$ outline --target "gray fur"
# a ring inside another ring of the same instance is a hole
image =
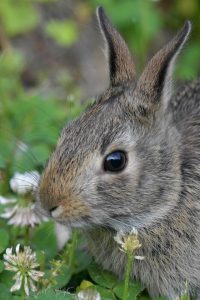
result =
[[[109,22],[101,8],[98,11],[99,23],[104,22],[104,27],[109,26],[108,48],[112,47],[112,64],[116,63],[114,73],[111,69],[111,83],[109,89],[79,118],[64,128],[56,148],[45,169],[41,179],[38,191],[38,207],[49,215],[55,216],[54,211],[59,207],[64,212],[59,216],[54,217],[58,222],[76,227],[80,227],[87,231],[90,248],[97,262],[105,268],[113,271],[121,277],[124,273],[125,257],[118,247],[113,237],[118,230],[130,231],[132,227],[137,227],[142,245],[136,254],[146,256],[144,261],[135,261],[132,275],[143,283],[153,297],[163,295],[170,299],[174,299],[182,293],[187,281],[190,295],[197,296],[200,285],[200,203],[199,199],[200,191],[200,84],[199,80],[183,88],[175,95],[166,100],[166,88],[171,95],[169,82],[174,61],[186,40],[190,30],[190,24],[186,23],[184,27],[170,43],[155,55],[137,82],[133,77],[134,71],[128,76],[129,70],[125,62],[125,73],[123,67],[127,51],[127,47],[118,33],[116,46],[116,31]],[[106,155],[116,149],[125,150],[128,157],[127,167],[120,173],[112,174],[106,173],[103,169],[103,162]]]

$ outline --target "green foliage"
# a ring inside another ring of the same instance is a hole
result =
[[[25,92],[20,81],[20,73],[24,67],[24,62],[21,55],[17,52],[13,51],[0,55],[0,96],[1,100],[0,105],[0,137],[1,143],[0,162],[0,166],[5,173],[7,179],[4,184],[4,191],[9,190],[8,184],[8,180],[15,171],[21,172],[28,171],[41,167],[48,158],[56,143],[60,130],[64,123],[70,121],[73,117],[78,115],[83,108],[78,102],[73,101],[57,102],[50,96],[46,99],[42,99],[40,94],[33,94]]]
[[[8,247],[9,239],[9,235],[4,229],[0,229],[0,253],[1,253]],[[0,269],[2,269],[2,265],[0,263]]]
[[[142,287],[140,283],[136,282],[131,282],[133,283],[130,283],[129,287],[128,300],[136,300],[138,295],[140,295],[144,288]],[[114,291],[117,296],[119,299],[123,299],[124,285],[124,283],[122,282],[120,283],[119,284],[115,286]]]
[[[59,275],[57,276],[56,281],[55,288],[57,289],[61,288],[60,289],[64,287],[68,284],[70,280],[72,275],[72,271],[69,265],[65,264],[61,267]]]
[[[88,271],[91,278],[95,283],[96,284],[92,287],[94,288],[98,291],[103,298],[104,299],[116,299],[116,297],[120,299],[123,299],[124,286],[124,281],[119,281],[118,278],[111,273],[107,271],[103,270],[95,264],[94,264],[89,267]],[[142,294],[141,293],[144,289],[139,282],[131,282],[129,286],[129,289],[128,300],[133,300],[137,299],[137,296]]]
[[[51,222],[45,222],[43,223],[35,229],[35,230],[32,237],[32,247],[36,247],[34,248],[38,250],[42,250],[46,249],[45,251],[45,255],[47,260],[51,259],[56,255],[57,251],[57,242],[56,237],[54,231],[54,224]],[[50,247],[48,246],[51,245]]]
[[[0,260],[0,274],[4,269],[4,262]]]
[[[37,13],[35,9],[34,10],[33,2],[25,0],[19,0],[15,1],[11,0],[3,0],[1,1],[0,2],[0,14],[1,20],[3,24],[4,29],[7,35],[12,37],[13,36],[26,32],[32,29],[36,26],[38,19]]]
[[[67,20],[63,21],[51,21],[46,24],[46,28],[45,29],[47,34],[56,41],[58,45],[63,46],[70,46],[74,44],[77,40],[78,36],[78,31],[77,24],[72,20]]]
[[[90,276],[94,282],[95,282],[101,286],[104,287],[108,288],[112,288],[116,285],[117,279],[114,275],[109,272],[101,270],[98,266],[94,264],[95,265],[91,265],[88,271],[89,271]]]
[[[189,46],[186,50],[184,54],[180,59],[180,62],[177,68],[176,73],[177,77],[182,80],[189,80],[194,79],[198,77],[199,69],[196,67],[198,67],[197,62],[199,58],[200,48],[200,43],[198,42],[191,42]]]
[[[14,296],[10,293],[8,289],[4,284],[0,283],[0,299],[13,300],[20,300],[20,297],[16,296]]]

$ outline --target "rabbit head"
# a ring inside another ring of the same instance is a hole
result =
[[[82,116],[66,126],[62,131],[56,148],[48,162],[41,178],[38,189],[38,208],[59,222],[76,227],[93,226],[104,226],[116,230],[129,230],[132,226],[139,227],[147,226],[159,218],[163,218],[176,205],[177,197],[181,187],[179,135],[174,126],[168,104],[171,94],[171,79],[175,59],[186,41],[190,31],[191,25],[187,22],[174,38],[150,60],[139,79],[136,78],[134,61],[125,42],[108,19],[103,10],[100,6],[97,10],[98,22],[105,41],[110,75],[110,86]]]

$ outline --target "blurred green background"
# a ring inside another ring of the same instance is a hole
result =
[[[40,171],[54,147],[61,128],[64,124],[80,114],[92,97],[103,91],[108,84],[108,72],[103,52],[103,42],[95,18],[94,13],[96,5],[102,5],[113,22],[124,37],[134,55],[139,73],[149,57],[171,38],[176,31],[181,27],[186,19],[192,20],[193,26],[192,36],[179,60],[176,75],[178,81],[190,80],[198,77],[200,66],[200,0],[162,0],[158,1],[146,0],[87,0],[83,1],[63,0],[0,0],[0,7],[0,188],[3,193],[9,192],[9,180],[15,171],[21,172],[36,169]]]

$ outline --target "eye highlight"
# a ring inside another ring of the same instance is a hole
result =
[[[118,150],[111,153],[106,156],[104,162],[104,171],[113,172],[118,172],[122,171],[125,167],[127,162],[127,158],[125,153],[122,151]]]

